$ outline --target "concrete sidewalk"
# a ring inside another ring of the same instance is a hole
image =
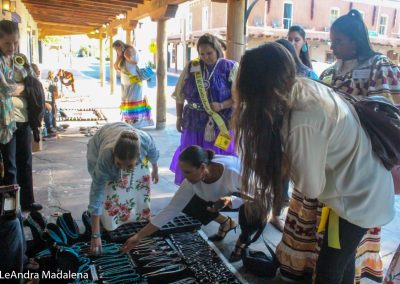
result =
[[[89,198],[89,191],[91,180],[86,168],[86,145],[89,138],[79,133],[78,127],[96,125],[96,122],[68,122],[72,126],[57,140],[44,142],[44,150],[33,154],[34,177],[34,187],[36,200],[45,206],[43,212],[51,221],[53,212],[67,210],[71,212],[82,229],[81,216],[82,212],[86,210]],[[154,138],[160,151],[159,170],[160,182],[152,187],[152,211],[154,215],[167,204],[178,187],[173,183],[174,175],[169,169],[170,162],[180,139],[180,135],[175,128],[175,102],[168,96],[172,91],[171,87],[168,91],[167,112],[167,127],[163,130],[157,130],[153,127],[146,129]],[[396,204],[397,214],[395,219],[382,229],[382,254],[385,267],[387,267],[400,241],[400,198],[396,197]],[[119,117],[118,103],[119,96],[108,96],[99,92],[95,81],[81,79],[78,84],[85,84],[88,91],[95,90],[97,94],[91,101],[97,103],[98,107],[108,112],[109,121],[117,121]],[[230,232],[224,241],[216,244],[227,258],[230,254],[239,235],[239,229],[237,233]],[[269,224],[264,233],[265,239],[275,246],[280,240],[281,234]],[[246,273],[242,267],[242,262],[234,264],[250,283],[275,283],[274,280],[262,279]],[[211,224],[202,228],[208,236],[217,231],[217,224]],[[155,89],[145,89],[149,96],[151,106],[155,106]],[[251,248],[265,251],[261,238],[257,243],[253,244]],[[229,213],[233,218],[237,219],[237,213]]]

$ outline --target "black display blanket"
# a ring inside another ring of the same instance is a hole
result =
[[[81,283],[139,283],[144,284],[167,283],[178,284],[201,283],[225,283],[229,284],[246,283],[215,246],[206,240],[205,234],[201,231],[193,231],[195,232],[176,233],[161,237],[152,237],[144,239],[128,254],[124,254],[118,251],[120,244],[110,243],[105,243],[102,256],[96,257],[89,256],[91,261],[89,270],[88,270],[90,281],[82,279]],[[87,251],[82,248],[81,253]]]

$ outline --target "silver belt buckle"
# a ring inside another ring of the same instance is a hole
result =
[[[198,109],[198,105],[196,103],[192,103],[192,107],[196,109]]]

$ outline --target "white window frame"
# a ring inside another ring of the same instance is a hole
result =
[[[365,20],[365,12],[363,10],[359,10],[357,9],[361,15],[361,16],[363,20],[364,22]]]
[[[187,26],[187,32],[188,34],[192,33],[193,29],[193,15],[192,13],[188,13]]]
[[[293,21],[294,7],[294,5],[292,1],[285,1],[283,2],[282,11],[282,25],[284,29],[289,29],[292,25]],[[291,11],[291,13],[290,18],[284,18],[285,14],[285,6],[286,4],[290,4],[292,6]],[[285,28],[285,21],[288,21],[288,26]]]
[[[385,36],[387,35],[388,27],[389,16],[386,14],[381,14],[379,18],[378,33],[379,36]],[[381,22],[382,18],[385,18],[386,19],[385,24],[386,25],[382,26]],[[384,29],[383,33],[381,33],[381,28],[383,27]]]
[[[331,7],[330,10],[329,18],[330,24],[331,26],[332,24],[336,19],[340,17],[340,8],[338,7]],[[337,12],[337,16],[334,20],[332,17],[332,12],[335,11]]]
[[[208,6],[204,6],[203,8],[202,6],[202,31],[207,31],[209,28],[209,20],[210,16],[209,12],[209,8]]]

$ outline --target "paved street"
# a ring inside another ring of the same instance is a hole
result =
[[[54,212],[65,210],[71,211],[74,217],[80,222],[82,212],[87,208],[90,184],[91,180],[86,169],[86,145],[89,138],[79,132],[79,126],[87,126],[96,125],[96,122],[70,122],[70,128],[57,140],[45,141],[43,151],[34,153],[34,179],[36,200],[44,205],[43,213],[50,218]],[[169,76],[167,92],[167,127],[163,130],[157,130],[153,127],[146,129],[154,137],[160,152],[159,168],[160,182],[152,187],[152,213],[156,213],[165,206],[177,189],[173,182],[173,174],[169,170],[169,164],[173,154],[179,142],[180,135],[175,129],[175,102],[169,97],[173,90],[173,86],[176,82],[176,76]],[[110,122],[119,120],[119,89],[113,97],[107,94],[107,88],[100,89],[98,79],[98,65],[92,62],[82,60],[75,71],[77,95],[71,95],[76,104],[80,103],[85,106],[97,107],[103,110]],[[383,228],[382,239],[382,254],[386,268],[400,241],[400,198],[397,196],[396,203],[397,214],[395,220]],[[229,256],[238,235],[230,232],[224,242],[217,244],[225,256]],[[265,238],[275,245],[279,242],[281,234],[272,227],[268,225],[264,233]],[[156,97],[154,84],[145,87],[145,91],[153,108],[153,118],[155,118]],[[241,262],[235,264],[250,283],[276,283],[272,280],[268,281],[246,274],[241,267]],[[214,223],[203,228],[207,235],[213,234],[218,228]],[[260,240],[251,247],[264,250],[264,246]],[[47,71],[48,67],[43,66],[43,77]],[[231,216],[238,218],[234,212]]]

